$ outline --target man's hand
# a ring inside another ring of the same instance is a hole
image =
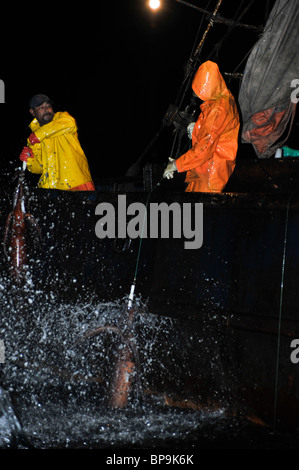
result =
[[[37,143],[40,143],[40,141],[36,136],[34,133],[31,133],[29,137],[29,141],[31,145],[33,145]]]
[[[173,159],[169,157],[169,162],[170,162],[167,166],[163,174],[163,177],[169,179],[173,178],[175,170],[176,171],[177,171],[176,162],[175,164],[175,159]]]
[[[34,158],[34,155],[32,151],[29,147],[24,147],[19,157],[20,160],[23,161],[27,162],[28,158]]]

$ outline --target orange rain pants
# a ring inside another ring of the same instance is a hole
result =
[[[200,107],[201,112],[195,124],[192,135],[192,148],[176,160],[178,172],[186,172],[187,191],[214,192],[221,192],[224,188],[235,167],[238,146],[239,116],[234,98],[228,89],[216,63],[208,61],[201,65],[196,73],[191,87],[195,93],[203,102]]]

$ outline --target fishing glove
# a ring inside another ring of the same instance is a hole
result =
[[[34,158],[34,155],[32,150],[28,147],[24,147],[20,155],[19,159],[22,161],[23,161],[27,162],[28,158]]]
[[[191,122],[187,127],[187,133],[190,140],[192,140],[192,135],[195,124],[195,122]]]
[[[36,136],[34,133],[31,133],[29,137],[29,141],[31,145],[33,145],[37,143],[40,143],[40,141]]]
[[[176,162],[175,164],[175,159],[173,159],[169,157],[169,162],[170,162],[167,166],[163,174],[163,177],[169,179],[173,178],[175,170],[176,171],[177,171]]]

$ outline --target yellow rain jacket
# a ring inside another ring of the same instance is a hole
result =
[[[40,142],[32,145],[28,139],[27,145],[32,149],[35,158],[28,158],[27,165],[27,169],[33,173],[41,174],[37,187],[54,189],[67,190],[92,182],[88,162],[79,142],[77,132],[77,127],[75,119],[66,112],[56,112],[52,121],[42,126],[40,126],[36,118],[28,125]]]
[[[186,191],[221,192],[226,184],[235,167],[238,144],[239,120],[238,112],[234,98],[228,89],[216,63],[208,61],[201,65],[195,75],[191,88],[204,103],[200,106],[201,112],[195,124],[192,135],[192,148],[176,160],[176,165],[179,172],[187,171],[186,180],[188,184]]]

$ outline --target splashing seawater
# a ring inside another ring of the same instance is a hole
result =
[[[180,323],[168,317],[151,314],[139,298],[135,300],[137,308],[134,323],[134,334],[136,350],[136,366],[130,399],[125,409],[110,409],[108,403],[111,375],[118,351],[119,337],[117,331],[123,327],[124,299],[112,302],[78,299],[73,303],[61,302],[53,291],[46,294],[43,290],[33,289],[29,277],[22,298],[14,297],[18,292],[7,288],[6,280],[0,278],[0,339],[5,343],[5,361],[0,367],[0,448],[35,448],[39,449],[56,448],[134,448],[138,449],[161,448],[177,449],[220,448],[231,448],[235,442],[243,448],[278,448],[287,441],[270,440],[267,430],[263,435],[258,427],[248,428],[248,423],[229,413],[229,408],[219,400],[219,406],[201,407],[200,390],[190,388],[193,370],[189,370],[190,356],[193,352],[195,335],[200,346],[201,356],[197,356],[196,380],[201,379],[205,355],[211,370],[207,376],[215,374],[210,388],[217,402],[222,388],[231,393],[220,366],[220,357],[217,351],[213,361],[210,353],[216,350],[210,321],[206,326],[206,336],[193,330],[190,337],[190,345],[185,343],[180,332]],[[186,399],[186,407],[178,406],[178,402],[169,400],[173,392],[182,397],[199,397],[199,407],[191,407]],[[288,435],[287,445],[291,448],[294,443]]]
[[[134,331],[137,367],[134,373],[134,383],[128,406],[121,410],[109,409],[107,401],[113,368],[116,358],[119,342],[117,331],[122,329],[124,299],[113,302],[88,302],[60,303],[53,293],[46,295],[40,290],[32,294],[32,287],[28,281],[28,294],[22,298],[22,316],[15,309],[10,296],[4,294],[1,299],[3,316],[1,320],[0,337],[5,343],[5,360],[1,370],[1,385],[11,399],[16,421],[20,422],[22,436],[20,446],[28,445],[37,448],[72,447],[108,447],[118,445],[152,445],[175,441],[180,442],[192,441],[200,422],[200,414],[197,410],[170,408],[166,405],[162,392],[175,387],[184,389],[184,379],[181,368],[187,357],[172,319],[149,314],[140,299],[136,299],[137,311],[134,322]],[[14,437],[20,430],[11,426],[2,412],[2,429],[0,415],[0,446],[9,447],[9,436]],[[11,445],[18,446],[18,441],[13,437]]]

